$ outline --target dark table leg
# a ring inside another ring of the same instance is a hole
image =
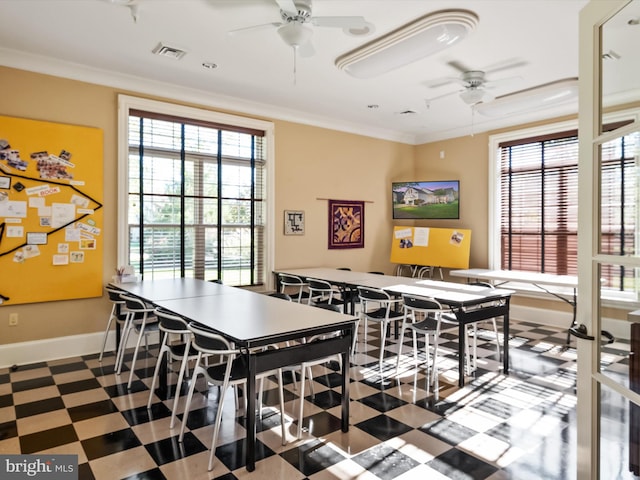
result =
[[[508,311],[503,316],[503,372],[505,375],[509,373],[509,335],[510,337],[509,328],[509,316]]]
[[[458,359],[459,381],[458,383],[459,387],[464,387],[465,383],[465,354],[466,332],[466,325],[463,321],[459,320],[459,329],[458,352],[459,361]]]
[[[255,456],[256,434],[256,419],[255,415],[256,401],[255,395],[256,371],[256,357],[247,352],[246,354],[248,368],[246,386],[246,393],[247,397],[246,402],[247,406],[246,417],[246,450],[245,454],[246,462],[246,469],[251,472],[255,470]]]

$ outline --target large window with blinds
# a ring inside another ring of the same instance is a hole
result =
[[[573,130],[501,142],[498,146],[499,180],[499,228],[500,268],[563,275],[577,275],[578,193],[578,141],[577,130]],[[637,251],[635,233],[638,222],[638,199],[639,191],[637,163],[640,144],[637,134],[630,134],[605,144],[601,174],[603,181],[602,203],[603,207],[601,230],[603,237],[602,254],[625,255]],[[634,271],[621,269],[602,271],[606,288],[613,291],[634,293]]]
[[[143,110],[130,109],[128,113],[127,136],[128,140],[127,193],[127,261],[143,279],[189,277],[210,280],[220,280],[226,285],[245,286],[261,285],[264,281],[266,187],[265,182],[265,131]]]

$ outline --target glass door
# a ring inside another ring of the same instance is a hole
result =
[[[577,336],[578,366],[578,432],[578,479],[640,479],[640,309],[639,303],[640,279],[640,58],[636,50],[640,42],[640,0],[592,0],[582,11],[580,17],[580,81],[579,246],[578,326],[573,333]]]

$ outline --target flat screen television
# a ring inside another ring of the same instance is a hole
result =
[[[430,181],[392,182],[392,203],[393,219],[459,219],[459,180],[450,181]]]

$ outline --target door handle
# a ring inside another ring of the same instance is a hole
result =
[[[584,324],[580,324],[579,326],[573,327],[569,329],[569,333],[574,336],[578,338],[594,341],[596,337],[588,335],[586,326]],[[601,336],[607,339],[606,343],[609,344],[613,343],[615,341],[615,337],[608,331],[602,330],[601,332]]]

